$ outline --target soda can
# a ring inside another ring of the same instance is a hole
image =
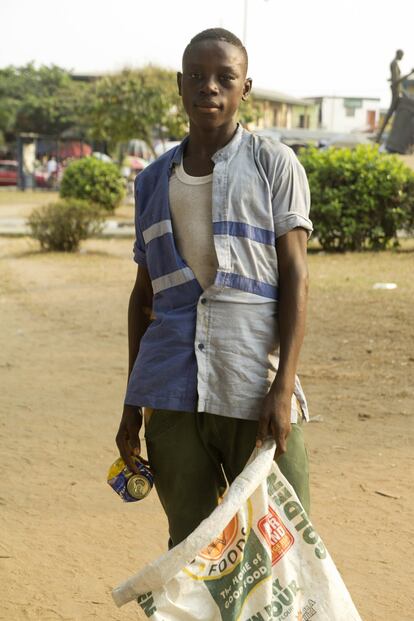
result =
[[[111,465],[108,473],[107,482],[122,499],[125,502],[134,502],[145,498],[151,490],[153,485],[153,476],[151,470],[136,457],[134,459],[136,465],[138,469],[138,474],[131,471],[125,463],[121,456]]]

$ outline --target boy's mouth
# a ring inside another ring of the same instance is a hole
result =
[[[195,107],[205,109],[212,109],[212,110],[221,108],[220,107],[220,105],[215,102],[202,101],[202,102],[195,103]]]

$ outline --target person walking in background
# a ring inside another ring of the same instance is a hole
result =
[[[47,163],[47,177],[48,187],[50,188],[54,188],[57,184],[58,168],[58,164],[54,156],[52,155],[49,159]]]
[[[128,386],[116,441],[120,453],[131,470],[136,471],[132,456],[140,451],[139,435],[145,406],[145,433],[149,461],[154,473],[154,482],[169,521],[170,547],[185,539],[215,508],[225,488],[243,469],[251,453],[268,435],[276,439],[278,465],[295,489],[305,509],[309,511],[308,465],[301,420],[308,417],[306,401],[296,370],[304,334],[308,279],[306,248],[312,225],[309,219],[310,198],[306,174],[292,150],[279,142],[247,132],[236,120],[239,105],[249,97],[253,81],[247,77],[247,52],[240,40],[229,31],[213,27],[196,35],[185,48],[177,85],[189,120],[189,136],[142,171],[135,183],[136,229],[134,257],[139,267],[128,310],[129,358]]]
[[[399,49],[390,65],[391,76],[390,78],[391,86],[390,84],[391,92],[391,103],[377,136],[377,143],[381,142],[382,135],[388,123],[398,106],[402,92],[402,82],[407,78],[414,73],[414,68],[409,73],[402,76],[399,65],[399,61],[403,58],[404,52]]]

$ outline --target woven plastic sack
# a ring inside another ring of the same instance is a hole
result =
[[[362,621],[328,552],[301,505],[293,489],[281,473],[273,459],[275,448],[274,441],[267,441],[259,451],[255,450],[249,463],[232,484],[222,502],[207,519],[180,544],[112,591],[117,606],[136,600],[151,621],[263,621],[272,620],[299,621]]]

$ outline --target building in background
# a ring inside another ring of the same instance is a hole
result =
[[[305,98],[305,100],[314,104],[317,109],[317,127],[324,130],[341,133],[358,132],[374,132],[378,125],[380,114],[380,98],[355,97],[327,96]]]
[[[259,113],[257,122],[253,124],[249,124],[249,129],[258,129],[277,128],[294,129],[298,128],[309,129],[316,129],[318,121],[318,107],[310,100],[299,99],[276,91],[257,88],[253,88],[252,96]]]

